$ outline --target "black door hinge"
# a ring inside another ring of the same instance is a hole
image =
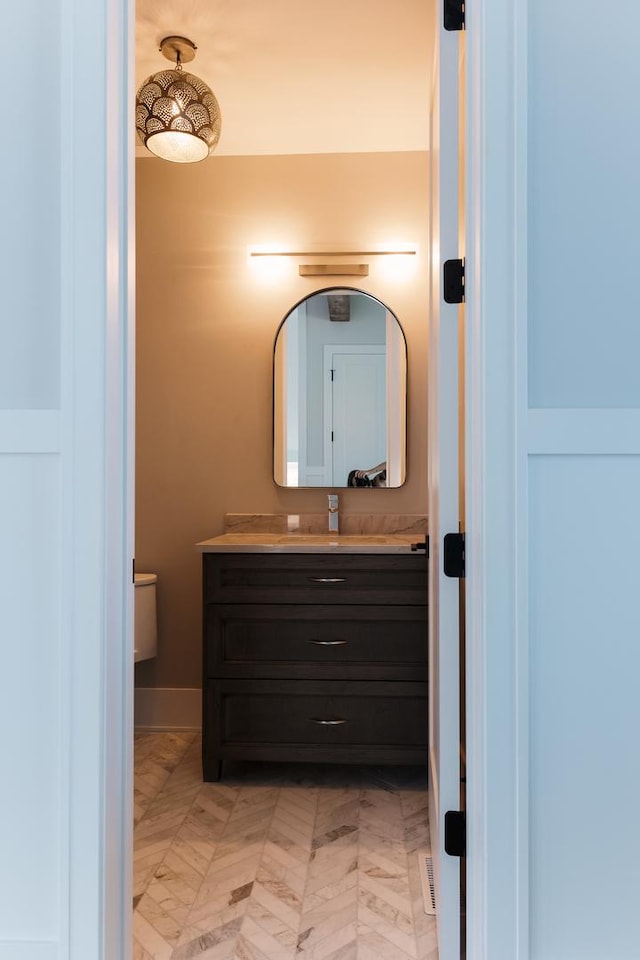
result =
[[[466,854],[466,814],[461,811],[446,811],[444,821],[444,848],[446,853],[451,856],[458,857],[464,857]]]
[[[452,304],[458,304],[464,302],[465,298],[465,263],[463,259],[453,259],[444,261],[443,270],[443,295],[445,302]]]
[[[444,12],[443,21],[444,29],[448,31],[460,31],[465,29],[465,0],[443,0],[444,6]]]
[[[462,533],[451,533],[444,536],[443,568],[446,576],[453,578],[464,578],[466,574],[465,563],[465,535]]]

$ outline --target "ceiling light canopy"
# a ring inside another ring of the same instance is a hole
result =
[[[221,124],[221,116],[218,101],[209,87],[200,78],[183,70],[182,64],[195,58],[196,45],[187,38],[172,36],[161,41],[160,50],[166,58],[176,62],[176,68],[163,70],[147,78],[141,86],[136,96],[136,129],[143,144],[156,156],[173,162],[186,163],[203,160],[213,152],[219,140]]]

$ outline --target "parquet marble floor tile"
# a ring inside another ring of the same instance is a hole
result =
[[[435,917],[424,915],[417,852],[429,848],[426,778],[421,768],[286,764],[226,764],[222,783],[202,783],[200,739],[194,735],[142,734],[135,738],[134,853],[134,960],[437,960]]]

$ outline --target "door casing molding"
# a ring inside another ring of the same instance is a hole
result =
[[[526,484],[520,445],[526,412],[526,3],[522,0],[479,0],[467,6],[467,145],[466,359],[467,367],[466,513],[467,527],[467,960],[527,960],[529,953],[528,920],[528,661],[527,657]]]
[[[61,162],[61,230],[60,247],[62,290],[61,362],[61,411],[63,566],[61,613],[65,638],[67,703],[64,717],[68,746],[68,903],[65,935],[70,960],[128,960],[131,954],[133,620],[133,386],[134,170],[133,148],[134,0],[103,0],[89,5],[61,0],[61,50],[62,54],[61,121],[64,132]]]
[[[467,564],[468,960],[526,959],[528,955],[526,820],[526,627],[518,611],[525,609],[522,521],[524,488],[517,441],[521,411],[525,293],[526,4],[521,0],[477,0],[467,10],[467,393]],[[124,588],[131,544],[133,437],[131,433],[133,304],[133,146],[131,142],[133,89],[133,5],[131,0],[104,0],[99,12],[64,1],[63,35],[67,58],[90,103],[103,105],[95,114],[104,126],[91,148],[99,151],[103,165],[87,163],[83,108],[72,101],[73,140],[68,149],[74,179],[65,186],[71,202],[65,281],[84,306],[105,315],[106,341],[88,343],[78,320],[67,343],[69,363],[82,350],[83,372],[78,367],[72,400],[81,407],[92,396],[89,412],[95,425],[99,416],[99,398],[91,394],[89,356],[96,367],[102,349],[105,392],[103,511],[106,531],[104,626],[100,647],[104,671],[100,714],[90,731],[71,730],[71,807],[88,802],[88,788],[82,777],[90,748],[101,742],[91,791],[101,805],[100,848],[93,866],[102,876],[101,957],[130,956],[131,768],[132,710],[131,591]],[[87,958],[87,929],[89,888],[81,888],[88,871],[81,833],[71,822],[71,957]],[[62,418],[73,444],[76,495],[82,491],[82,468],[90,457],[78,425]],[[82,203],[86,190],[101,188],[100,169],[107,200],[102,222],[91,224]],[[86,255],[88,227],[100,241],[101,266],[94,254],[94,275],[76,269]],[[80,715],[87,705],[87,691],[76,691],[70,712]],[[76,529],[81,529],[83,509],[75,498],[73,506]],[[96,67],[101,49],[108,68],[106,78]],[[72,669],[81,670],[84,662],[79,650]]]

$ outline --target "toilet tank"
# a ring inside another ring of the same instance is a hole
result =
[[[134,580],[134,662],[151,659],[157,655],[157,627],[156,594],[157,575],[149,573],[135,573]]]

